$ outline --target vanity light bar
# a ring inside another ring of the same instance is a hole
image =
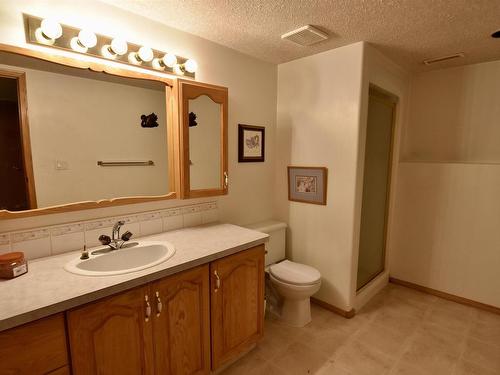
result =
[[[80,29],[61,24],[52,19],[45,19],[25,14],[24,18],[26,39],[28,43],[50,47],[82,54],[122,63],[159,72],[194,78],[198,66],[195,60],[186,58],[154,49],[128,42],[118,37],[112,38],[95,33],[88,29]]]

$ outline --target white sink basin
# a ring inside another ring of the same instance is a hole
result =
[[[77,258],[67,263],[64,268],[71,273],[88,276],[105,276],[129,273],[152,267],[166,261],[175,254],[175,249],[173,245],[167,242],[151,241],[137,241],[137,245],[130,247],[114,250],[100,254],[92,255],[92,251],[90,251],[90,258],[86,260],[82,260]]]

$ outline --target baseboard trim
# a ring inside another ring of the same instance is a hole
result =
[[[352,309],[348,311],[341,309],[328,303],[313,297],[311,297],[311,302],[330,311],[342,316],[345,318],[350,319],[354,317],[355,315],[355,311],[356,310]]]
[[[480,309],[494,313],[500,315],[500,308],[490,305],[479,302],[455,295],[451,294],[410,282],[391,277],[389,277],[389,282],[395,284],[410,288],[429,294],[448,300],[465,305],[471,306]]]

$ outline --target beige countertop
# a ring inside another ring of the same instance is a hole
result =
[[[167,241],[174,245],[176,249],[174,256],[163,263],[150,268],[132,273],[112,276],[83,276],[70,273],[63,268],[68,261],[79,256],[79,251],[30,261],[28,273],[12,280],[0,280],[0,331],[4,330],[84,304],[173,274],[258,245],[267,241],[268,235],[263,233],[229,224],[214,224],[205,226],[187,228],[140,238],[144,240]]]

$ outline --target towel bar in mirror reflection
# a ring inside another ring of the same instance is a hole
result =
[[[97,161],[97,165],[100,166],[104,167],[125,166],[153,166],[155,165],[154,161],[150,160],[146,160],[148,161]]]

